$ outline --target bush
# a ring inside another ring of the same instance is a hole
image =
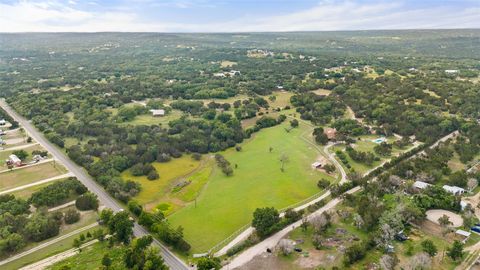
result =
[[[330,181],[326,179],[323,178],[321,179],[317,182],[317,186],[322,189],[325,189],[329,187],[330,185]]]
[[[73,209],[70,209],[66,211],[64,215],[64,220],[66,224],[72,224],[78,222],[80,219],[80,213],[77,211]]]
[[[99,206],[99,203],[96,195],[92,193],[88,192],[78,197],[75,204],[77,208],[78,209],[83,211],[86,210],[97,210]]]
[[[147,176],[147,179],[152,181],[153,180],[159,179],[159,174],[154,170],[153,170],[149,172]]]

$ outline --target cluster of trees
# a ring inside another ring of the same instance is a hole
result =
[[[280,218],[279,212],[275,208],[271,207],[267,207],[263,208],[258,208],[254,211],[253,216],[252,225],[255,229],[257,234],[260,238],[263,238],[302,218],[303,215],[303,211],[296,211],[292,209],[287,209],[283,218]]]
[[[313,130],[313,135],[315,139],[315,140],[318,144],[325,145],[327,144],[329,140],[322,127],[318,127]]]
[[[162,212],[158,211],[159,212],[152,213],[145,211],[142,206],[135,201],[131,200],[128,204],[129,210],[137,216],[139,224],[144,226],[148,228],[151,232],[155,233],[163,242],[174,247],[178,250],[182,252],[188,252],[191,248],[190,244],[183,238],[183,228],[180,226],[176,228],[172,228],[168,222],[165,218]]]
[[[143,163],[140,163],[136,164],[130,169],[133,176],[139,176],[146,175],[148,180],[155,180],[159,178],[159,175],[157,171],[153,165],[149,163],[141,164]]]
[[[75,204],[76,208],[83,211],[88,210],[97,210],[99,206],[99,202],[97,196],[94,194],[90,192],[86,192],[81,195],[76,199]]]
[[[375,161],[379,160],[380,159],[373,154],[374,153],[368,152],[358,151],[351,147],[352,146],[347,146],[346,148],[346,152],[347,152],[351,159],[357,162],[362,163],[369,165],[370,165]]]
[[[9,122],[11,125],[10,129],[15,129],[19,127],[18,121],[17,123],[3,108],[0,108],[0,120],[3,119]]]
[[[16,252],[21,249],[30,242],[38,242],[50,238],[59,234],[60,228],[63,222],[70,224],[78,221],[79,217],[78,212],[73,209],[65,211],[65,214],[59,211],[49,213],[46,208],[39,208],[35,213],[30,213],[29,203],[25,200],[17,198],[12,195],[8,194],[6,195],[0,195],[0,226],[2,230],[0,237],[0,256]]]
[[[71,177],[66,180],[53,183],[33,193],[28,201],[36,207],[44,206],[53,207],[59,205],[66,202],[66,200],[71,198],[76,195],[76,196],[81,195],[87,192],[87,188],[79,181],[75,177]]]
[[[224,156],[220,154],[216,154],[215,157],[216,162],[218,166],[219,167],[220,167],[222,171],[226,176],[230,176],[233,174],[233,170],[229,161],[225,159],[225,157]]]
[[[290,102],[296,107],[296,111],[300,114],[302,119],[312,121],[312,123],[319,125],[323,125],[328,124],[334,119],[336,119],[344,115],[346,106],[334,95],[328,96],[315,95],[317,94],[309,92],[311,93],[304,93],[292,96]]]
[[[386,142],[382,142],[374,147],[374,151],[377,155],[384,156],[390,156],[392,152],[392,149],[393,145]]]
[[[466,164],[470,161],[472,161],[475,156],[480,152],[480,145],[478,141],[471,140],[463,136],[458,136],[460,137],[457,137],[455,142],[453,145],[455,151],[459,156],[462,163]]]

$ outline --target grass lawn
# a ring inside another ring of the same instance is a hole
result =
[[[457,171],[466,169],[466,165],[461,162],[460,159],[459,155],[455,152],[454,153],[452,159],[449,160],[448,163],[449,168],[453,170],[451,171]]]
[[[129,170],[122,173],[122,177],[125,179],[130,179],[141,183],[142,190],[134,199],[136,200],[150,210],[161,204],[168,209],[161,209],[171,211],[178,207],[169,202],[169,195],[176,184],[184,178],[191,180],[193,185],[198,185],[197,181],[193,181],[196,180],[185,177],[195,171],[201,164],[201,162],[193,160],[190,156],[185,155],[180,158],[171,160],[170,162],[162,163],[155,162],[153,164],[160,176],[160,178],[152,181],[148,180],[146,176],[139,176],[141,177],[132,176]],[[190,185],[183,189],[190,188]]]
[[[292,92],[282,91],[274,91],[271,96],[275,96],[275,100],[274,101],[270,101],[268,98],[264,98],[269,102],[269,105],[273,108],[279,108],[277,107],[283,108],[288,105],[290,105],[290,98],[294,95]]]
[[[53,162],[49,162],[20,169],[5,172],[0,174],[0,191],[1,191],[28,184],[41,180],[45,179],[66,173],[66,169],[61,165],[57,162],[54,168]]]
[[[73,243],[74,239],[79,237],[80,233],[86,235],[88,231],[92,233],[99,228],[98,226],[87,230],[75,235],[73,235],[54,244],[46,247],[16,260],[2,266],[2,270],[14,270],[18,269],[22,267],[33,263],[49,257],[67,250],[73,248]]]
[[[45,187],[58,181],[63,181],[67,179],[68,178],[62,179],[61,179],[38,185],[34,186],[24,189],[9,193],[11,194],[18,198],[28,199],[33,193]]]
[[[221,154],[231,163],[233,168],[237,165],[232,176],[227,177],[215,165],[209,181],[198,198],[196,208],[194,204],[190,204],[171,215],[169,219],[173,226],[183,226],[185,238],[192,246],[192,253],[204,252],[229,236],[243,226],[250,223],[253,211],[259,207],[271,206],[281,209],[303,200],[321,191],[316,186],[317,181],[323,177],[333,181],[332,177],[317,171],[312,170],[310,166],[320,153],[313,146],[302,140],[302,133],[310,132],[310,128],[303,124],[288,133],[284,129],[289,126],[288,121],[281,125],[261,130],[250,139],[241,144],[242,149],[239,153],[234,149],[228,149]],[[290,161],[285,164],[285,172],[280,171],[281,163],[279,159],[282,154],[288,155]],[[270,146],[274,151],[269,151]]]
[[[83,249],[81,253],[66,259],[51,266],[46,269],[57,270],[66,269],[66,267],[71,270],[83,270],[98,269],[102,269],[102,259],[104,254],[108,253],[112,261],[111,269],[126,269],[123,264],[123,256],[125,249],[119,246],[109,249],[106,242],[98,242]]]
[[[395,245],[396,254],[399,260],[399,266],[407,269],[412,256],[422,251],[421,242],[428,239],[432,241],[437,248],[438,252],[436,256],[432,260],[432,269],[454,269],[457,264],[453,261],[447,256],[442,253],[446,252],[447,248],[451,246],[451,243],[442,238],[435,235],[430,234],[426,233],[423,230],[413,229],[409,235],[410,239],[403,243],[395,242],[394,247]]]
[[[327,96],[331,94],[332,91],[330,90],[319,88],[321,89],[314,90],[310,92],[312,92],[318,95],[323,95]]]

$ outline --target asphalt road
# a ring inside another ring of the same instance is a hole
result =
[[[122,206],[115,200],[98,184],[79,166],[72,161],[61,151],[43,136],[43,134],[36,129],[28,120],[18,114],[2,99],[0,101],[0,105],[11,117],[17,121],[32,138],[43,146],[55,159],[59,161],[85,185],[91,192],[96,194],[100,202],[106,207],[111,209],[115,212],[122,211]],[[155,240],[153,242],[159,246],[165,263],[173,270],[184,270],[189,268],[182,260],[177,257],[163,245],[159,241]],[[147,230],[136,223],[133,230],[135,236],[138,237],[149,234]]]

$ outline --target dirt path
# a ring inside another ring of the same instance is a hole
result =
[[[79,250],[94,244],[98,242],[97,238],[84,244],[79,248],[73,248],[64,252],[55,255],[34,263],[21,268],[18,270],[42,270],[56,263],[64,260],[77,254]]]
[[[34,247],[28,250],[10,257],[2,261],[0,261],[0,266],[16,260],[47,247],[72,236],[79,233],[87,230],[99,225],[98,224],[97,222],[91,224],[71,232],[44,243]]]
[[[2,150],[0,152],[7,151],[19,150],[22,149],[37,145],[39,145],[39,143],[31,143],[29,144],[28,144],[12,147]]]
[[[1,191],[0,194],[1,195],[12,192],[21,190],[34,186],[39,185],[53,181],[69,177],[73,176],[73,174],[71,173],[67,173],[62,175],[61,175],[45,179],[29,184],[18,187],[13,188],[8,190]]]

